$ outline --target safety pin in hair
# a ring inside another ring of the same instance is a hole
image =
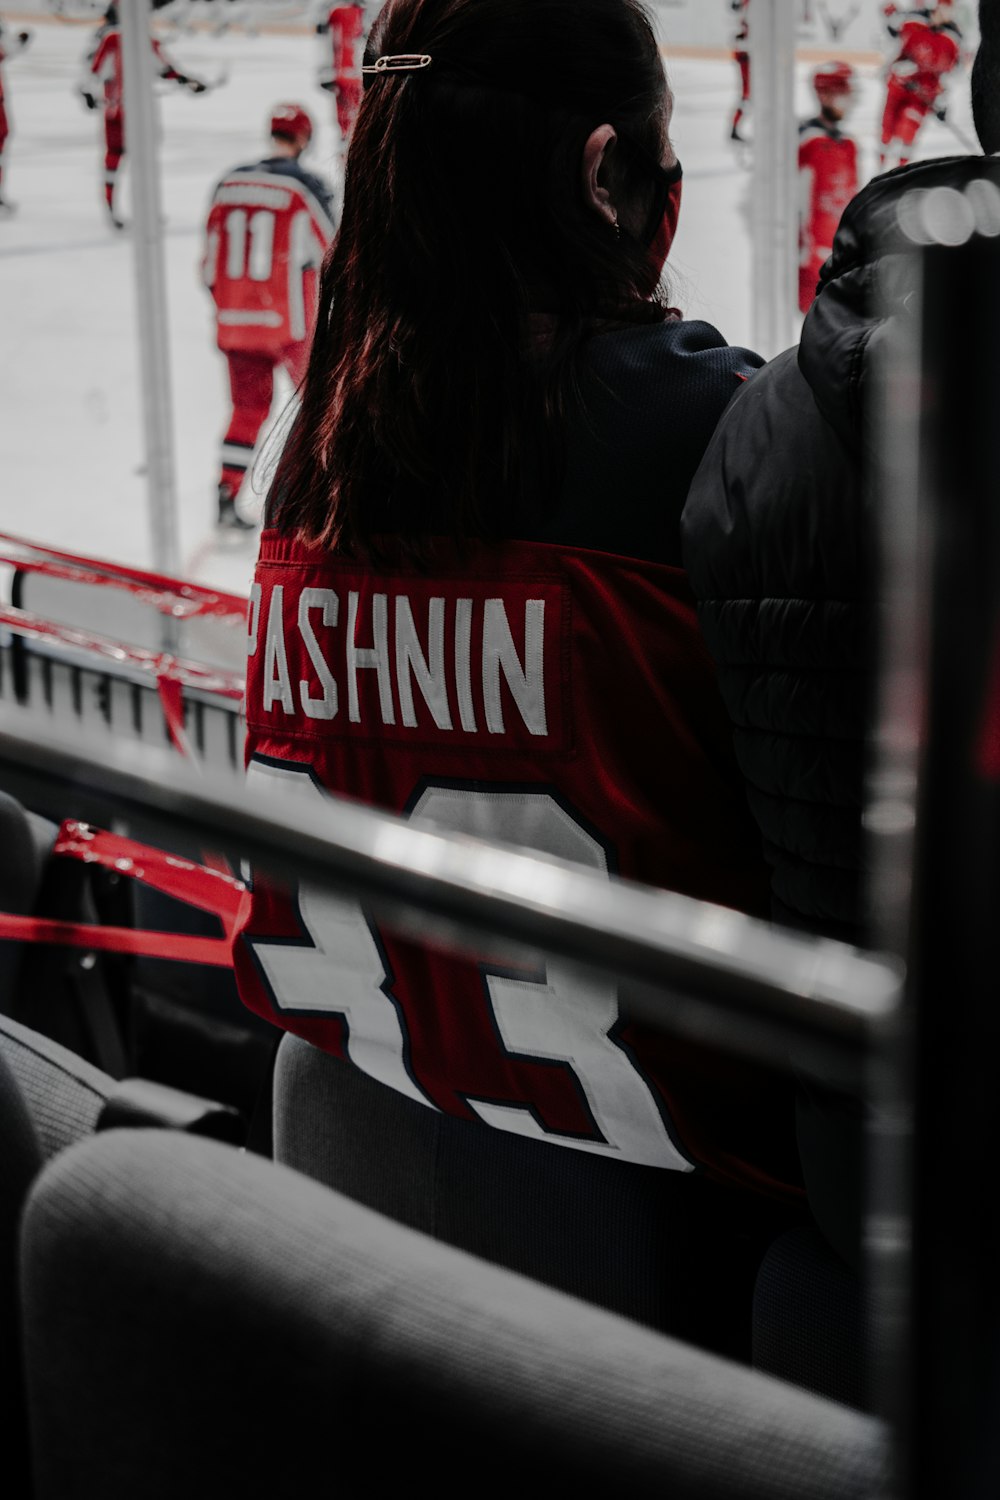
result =
[[[422,54],[398,54],[380,56],[373,65],[367,65],[362,68],[362,73],[370,75],[383,74],[389,72],[400,72],[419,71],[431,66],[432,59],[430,55]]]

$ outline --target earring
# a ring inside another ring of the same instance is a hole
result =
[[[615,216],[611,222],[611,226],[615,235],[616,239],[620,239],[621,235],[621,227],[618,221],[617,214]]]

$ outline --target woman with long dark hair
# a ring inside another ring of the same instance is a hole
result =
[[[323,271],[317,330],[298,412],[272,484],[252,601],[247,701],[249,774],[316,799],[325,791],[748,910],[763,910],[766,882],[680,562],[678,521],[689,483],[723,407],[761,361],[669,308],[661,277],[678,217],[682,173],[668,135],[672,102],[650,20],[638,0],[388,0],[368,39],[363,100],[349,152],[342,224]],[[259,882],[235,959],[246,1004],[359,1070],[380,1127],[377,1203],[394,1202],[384,1183],[423,1130],[434,1130],[434,1151],[407,1169],[406,1203],[423,1198],[438,1233],[650,1320],[724,1344],[733,1327],[709,1334],[690,1276],[723,1263],[712,1294],[721,1324],[746,1290],[751,1234],[797,1196],[789,1099],[781,1079],[645,1030],[620,1010],[615,988],[580,984],[551,963],[542,974],[448,957],[374,927],[352,903],[303,886],[293,896]],[[597,1186],[656,1208],[640,1236],[621,1201],[578,1234]],[[467,1211],[461,1223],[441,1208],[441,1161],[450,1151],[466,1164],[449,1179]],[[494,1189],[504,1204],[474,1208],[477,1193]],[[343,1098],[358,1073],[340,1066]],[[384,1120],[398,1109],[391,1151]]]

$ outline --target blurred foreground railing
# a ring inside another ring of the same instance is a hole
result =
[[[164,750],[124,742],[80,741],[70,750],[32,715],[14,711],[4,715],[0,737],[0,785],[30,805],[51,807],[99,822],[123,822],[143,836],[200,839],[285,878],[346,886],[395,927],[452,947],[480,949],[485,935],[576,963],[618,980],[631,1011],[656,1024],[738,1050],[785,1061],[790,1049],[805,1057],[819,1056],[857,1073],[873,1027],[891,1015],[901,986],[899,967],[837,943],[786,933],[732,911],[622,881],[611,883],[567,862],[422,828],[351,802],[330,799],[305,813],[293,801],[265,794],[233,776],[201,772]]]
[[[1000,1139],[998,931],[1000,912],[1000,458],[996,426],[1000,404],[1000,164],[989,158],[968,158],[964,188],[944,186],[908,194],[900,206],[900,225],[914,249],[905,311],[896,317],[888,371],[880,503],[885,607],[879,764],[869,820],[876,859],[873,908],[878,942],[907,957],[906,997],[877,1057],[870,1236],[886,1318],[882,1344],[891,1360],[884,1389],[898,1436],[898,1497],[966,1500],[1000,1494],[1000,1206],[996,1186]]]

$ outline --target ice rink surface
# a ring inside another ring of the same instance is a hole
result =
[[[92,28],[51,23],[35,25],[31,48],[4,66],[13,134],[8,144],[4,191],[17,205],[16,215],[0,218],[0,528],[65,548],[147,566],[151,563],[129,235],[108,226],[102,205],[103,139],[98,114],[86,112],[77,90]],[[264,125],[273,104],[284,99],[305,103],[318,127],[307,165],[333,179],[337,140],[332,101],[316,84],[321,42],[311,35],[196,34],[166,41],[169,54],[181,70],[212,81],[227,72],[227,83],[202,97],[162,83],[159,98],[180,545],[184,573],[243,593],[249,585],[255,550],[251,540],[220,545],[213,529],[219,442],[228,416],[226,363],[215,347],[210,298],[198,279],[203,223],[214,181],[230,168],[265,155]],[[682,214],[671,261],[672,301],[690,316],[710,320],[734,343],[751,344],[749,209],[750,174],[727,139],[737,75],[732,61],[679,58],[667,63],[675,96],[674,139],[686,173]],[[861,89],[850,128],[860,142],[864,175],[877,170],[875,140],[884,95],[875,64],[860,66]],[[917,157],[960,152],[953,132],[931,118],[919,139]],[[952,82],[949,115],[965,134],[973,134],[965,73]],[[800,63],[797,102],[802,116],[816,112],[807,83],[813,63]],[[282,387],[271,418],[291,393]],[[128,218],[128,169],[121,203]]]

